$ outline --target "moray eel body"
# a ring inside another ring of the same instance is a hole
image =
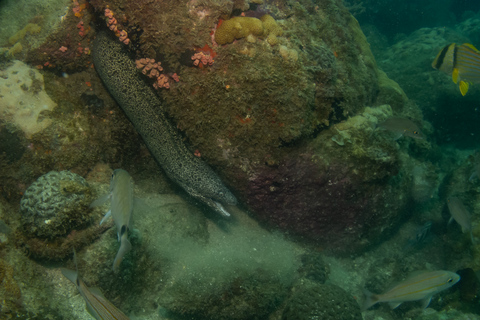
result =
[[[224,185],[220,179],[207,164],[188,150],[177,130],[168,121],[162,109],[161,102],[151,87],[140,78],[134,62],[129,56],[118,39],[110,38],[106,32],[99,32],[94,42],[93,59],[96,70],[109,92],[120,106],[141,136],[153,156],[171,180],[178,184],[190,194],[223,215],[230,216],[222,205],[236,205],[237,201],[235,197]]]

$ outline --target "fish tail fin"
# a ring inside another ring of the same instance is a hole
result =
[[[122,261],[124,256],[132,249],[132,246],[130,242],[127,237],[127,233],[126,232],[122,235],[121,240],[121,244],[114,261],[113,266],[113,270],[114,272],[118,272],[119,265],[120,265]]]
[[[464,96],[465,96],[468,91],[469,87],[469,84],[468,83],[464,81],[460,81],[459,86],[460,91],[463,97]]]
[[[362,311],[364,311],[368,309],[377,303],[379,299],[378,300],[378,296],[372,293],[366,289],[363,289],[364,296],[364,300],[362,308]]]

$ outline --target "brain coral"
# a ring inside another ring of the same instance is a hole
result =
[[[27,233],[44,238],[53,238],[65,235],[75,228],[87,222],[88,215],[86,213],[92,198],[88,183],[80,176],[69,171],[52,171],[37,179],[25,192],[20,203],[20,207],[24,229]]]

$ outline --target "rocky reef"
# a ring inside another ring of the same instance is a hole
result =
[[[15,92],[41,90],[56,104],[39,114],[45,125],[30,133],[11,117],[0,115],[0,203],[6,206],[0,217],[11,230],[0,247],[18,247],[0,258],[8,305],[4,314],[26,317],[37,310],[41,317],[79,319],[84,311],[84,301],[58,269],[48,269],[53,264],[76,269],[70,255],[77,248],[79,273],[89,286],[100,286],[109,300],[129,315],[178,319],[296,319],[308,317],[361,319],[361,313],[353,296],[361,296],[360,280],[342,284],[337,267],[335,281],[325,284],[335,264],[323,259],[324,253],[357,256],[385,240],[413,213],[412,203],[430,205],[438,180],[431,163],[435,157],[435,146],[429,141],[433,130],[416,105],[408,99],[402,88],[379,69],[359,25],[340,0],[252,0],[80,1],[66,3],[65,12],[52,26],[33,19],[41,27],[15,40],[23,46],[22,51],[2,54],[0,70],[19,70],[23,66],[12,58],[28,61],[32,85],[11,84]],[[164,176],[133,127],[98,78],[90,57],[91,41],[99,29],[105,29],[135,63],[139,79],[159,97],[159,107],[194,156],[209,164],[239,201],[238,207],[229,206],[230,220],[214,217]],[[130,171],[148,207],[134,213],[134,230],[129,231],[133,249],[125,256],[119,275],[111,272],[111,263],[118,246],[115,230],[97,224],[106,210],[87,208],[95,193],[106,193],[110,171],[119,167]],[[427,139],[396,138],[376,125],[393,116],[406,117],[418,123]],[[20,262],[26,266],[17,272],[31,287],[17,283],[12,265]],[[350,274],[366,277],[359,258],[349,270]],[[68,176],[68,183],[41,183],[64,175]],[[73,197],[75,204],[60,206]],[[44,86],[35,72],[43,73]],[[45,291],[49,297],[34,300]],[[27,40],[38,37],[34,46]],[[436,260],[433,267],[444,267]],[[52,170],[51,176],[38,178]],[[345,313],[332,312],[341,308]]]
[[[421,117],[415,105],[409,103],[403,91],[379,70],[358,24],[339,1],[327,1],[319,4],[306,0],[300,1],[250,2],[246,1],[202,2],[189,1],[183,6],[167,1],[155,6],[124,1],[90,2],[105,25],[113,25],[112,15],[130,37],[125,49],[135,52],[136,58],[153,58],[161,63],[162,78],[143,69],[145,80],[158,88],[158,93],[164,101],[163,107],[191,143],[193,152],[213,166],[239,199],[261,222],[320,245],[326,249],[341,252],[356,252],[377,241],[401,220],[410,192],[411,181],[407,174],[398,174],[412,169],[406,156],[409,142],[399,149],[393,140],[384,139],[373,130],[379,119],[372,119],[355,129],[356,124],[346,124],[353,129],[345,130],[335,125],[348,118],[362,113],[365,107],[390,103],[394,113],[417,118]],[[209,57],[208,63],[193,63],[199,53]],[[429,150],[427,142],[411,142],[421,149]],[[219,45],[215,40],[217,30],[222,33],[221,40]],[[164,21],[161,30],[153,21]],[[391,203],[388,213],[384,211],[386,203]],[[177,31],[185,35],[172,37]],[[162,87],[166,80],[169,88]]]

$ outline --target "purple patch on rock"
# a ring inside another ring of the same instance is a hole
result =
[[[398,222],[400,218],[401,208],[405,203],[398,198],[398,187],[392,186],[387,179],[376,181],[367,181],[353,171],[349,164],[339,162],[323,168],[321,164],[312,160],[312,154],[306,154],[296,157],[290,157],[277,167],[262,167],[249,181],[246,200],[248,205],[258,219],[270,225],[320,245],[323,249],[340,253],[351,253],[362,250],[373,242],[377,241],[380,235]],[[386,209],[387,202],[391,207]]]

